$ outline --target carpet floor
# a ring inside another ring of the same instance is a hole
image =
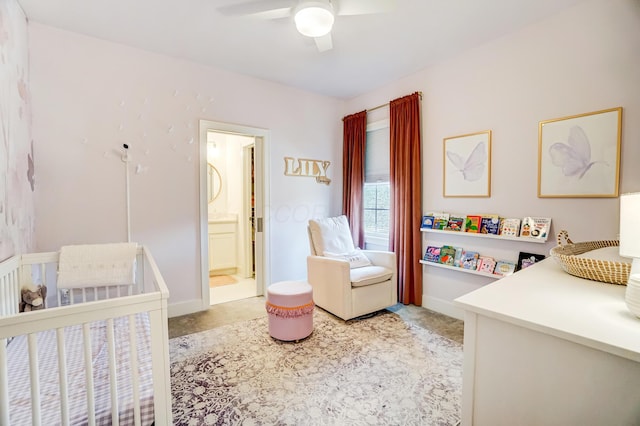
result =
[[[174,425],[453,425],[459,424],[462,377],[462,345],[417,326],[405,322],[396,314],[384,310],[370,317],[345,322],[317,308],[314,313],[314,333],[298,343],[279,342],[268,335],[268,318],[260,318],[170,339],[172,395]]]

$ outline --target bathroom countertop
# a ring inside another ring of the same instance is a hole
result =
[[[237,223],[238,219],[237,214],[209,214],[208,218],[208,222],[211,223]]]

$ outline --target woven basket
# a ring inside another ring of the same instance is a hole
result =
[[[574,243],[570,239],[566,230],[561,230],[557,237],[558,246],[551,249],[550,253],[553,258],[560,264],[564,271],[572,275],[592,280],[609,283],[622,285],[626,285],[629,276],[631,264],[626,262],[622,262],[592,259],[584,257],[579,257],[575,256],[600,248],[614,246],[619,246],[619,240],[605,240]]]

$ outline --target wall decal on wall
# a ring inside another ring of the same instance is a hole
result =
[[[327,170],[330,165],[330,161],[309,159],[302,158],[284,157],[285,167],[284,175],[287,176],[315,177],[317,183],[322,183],[328,186],[332,180],[327,177]]]
[[[140,174],[145,173],[149,170],[149,166],[143,166],[143,165],[139,163],[136,165],[135,172],[136,174]]]

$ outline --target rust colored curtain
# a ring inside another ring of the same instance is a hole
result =
[[[421,144],[420,121],[420,93],[415,93],[390,102],[390,166],[391,200],[390,229],[390,249],[396,253],[398,268],[398,299],[400,303],[421,306],[422,298],[422,266],[418,261],[421,257],[421,235],[419,230],[421,223]]]
[[[365,149],[366,139],[366,110],[344,117],[343,121],[343,198],[342,202],[343,212],[348,218],[354,244],[357,247],[364,248],[364,219],[363,198]]]

